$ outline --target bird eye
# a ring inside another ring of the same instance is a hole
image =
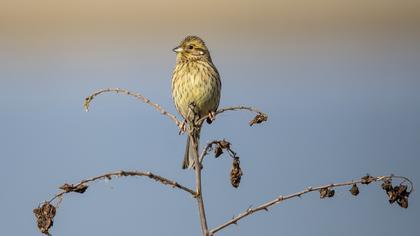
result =
[[[188,49],[190,49],[190,50],[194,48],[193,45],[189,45]]]

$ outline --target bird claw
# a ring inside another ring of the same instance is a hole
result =
[[[209,112],[208,117],[206,119],[207,123],[210,124],[215,120],[216,114],[214,111],[210,111],[212,112]]]

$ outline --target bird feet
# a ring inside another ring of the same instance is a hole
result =
[[[210,111],[212,112],[209,112],[208,117],[206,119],[207,123],[210,124],[215,120],[216,114],[214,111]]]

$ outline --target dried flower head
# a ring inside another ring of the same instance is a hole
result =
[[[384,191],[385,189],[386,195],[387,193],[389,203],[392,204],[396,201],[400,207],[404,208],[408,208],[408,198],[412,190],[412,185],[410,191],[408,191],[408,186],[402,183],[398,185],[394,186],[392,186],[391,178],[386,178],[383,182],[381,186]]]
[[[241,171],[240,165],[239,156],[237,159],[233,159],[232,167],[230,175],[231,178],[230,178],[232,186],[236,188],[238,188],[241,180],[241,176],[243,175],[242,169]]]
[[[37,224],[38,228],[42,233],[46,235],[50,235],[49,230],[53,225],[53,219],[56,213],[56,207],[55,207],[48,202],[44,202],[40,207],[34,209],[33,212],[34,213],[37,220]]]

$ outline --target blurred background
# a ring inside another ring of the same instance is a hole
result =
[[[225,138],[231,141],[241,160],[244,175],[239,189],[232,188],[229,181],[231,160],[227,157],[206,159],[203,175],[204,194],[210,228],[217,226],[250,206],[255,206],[278,196],[298,191],[306,187],[358,178],[368,173],[372,175],[401,174],[420,184],[420,1],[414,0],[394,1],[390,0],[250,1],[182,1],[86,0],[60,1],[0,0],[0,174],[2,188],[0,198],[3,205],[0,215],[1,235],[39,235],[32,211],[41,202],[52,197],[63,182],[75,183],[84,178],[122,169],[149,170],[193,187],[193,171],[180,170],[187,137],[178,135],[178,129],[170,120],[131,97],[112,94],[103,95],[94,99],[89,113],[83,112],[83,98],[99,88],[120,87],[141,93],[175,114],[170,89],[171,73],[175,63],[175,55],[171,50],[187,35],[199,35],[206,41],[223,81],[221,106],[252,105],[269,114],[268,123],[250,128],[247,123],[254,115],[243,112],[225,113],[203,131],[202,141]],[[143,178],[126,178],[99,182],[91,186],[84,195],[74,194],[66,196],[59,209],[51,233],[57,235],[200,235],[196,202],[184,193]],[[418,192],[412,193],[408,210],[389,204],[382,189],[376,185],[360,187],[360,196],[354,197],[345,189],[339,189],[333,199],[320,200],[317,193],[288,201],[267,212],[258,213],[223,231],[219,235],[420,235],[418,223],[420,212]]]

